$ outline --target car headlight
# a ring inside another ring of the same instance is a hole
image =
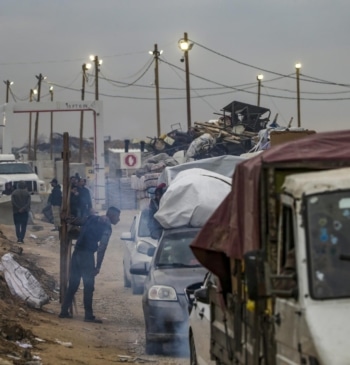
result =
[[[139,241],[136,247],[136,251],[142,254],[143,254],[147,255],[148,251],[148,249],[154,247],[154,246],[149,243],[144,241]]]
[[[175,289],[171,287],[167,286],[160,286],[156,285],[151,287],[148,291],[148,298],[149,300],[170,301],[177,301],[177,295]]]

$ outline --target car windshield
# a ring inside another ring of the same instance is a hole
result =
[[[309,263],[309,279],[311,296],[315,299],[332,299],[346,297],[350,297],[350,288],[349,284],[350,276],[350,191],[340,191],[313,195],[306,199],[306,211],[307,243]]]
[[[30,165],[23,163],[0,163],[0,174],[24,174],[33,173],[33,171]]]
[[[158,258],[156,265],[161,266],[193,267],[198,267],[200,265],[189,246],[193,240],[197,233],[197,231],[183,231],[185,232],[180,232],[169,235],[165,235],[163,238],[159,249]]]
[[[149,219],[149,210],[146,209],[141,212],[138,235],[140,237],[150,237],[151,235],[148,223]]]

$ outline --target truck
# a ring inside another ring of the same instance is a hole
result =
[[[208,288],[210,310],[210,355],[212,360],[221,365],[243,364],[248,365],[292,365],[296,364],[315,365],[341,365],[350,364],[349,339],[348,333],[350,328],[350,287],[348,283],[350,276],[350,130],[314,134],[302,139],[275,146],[250,159],[238,164],[232,177],[232,190],[205,224],[190,246],[196,257],[216,278],[216,284]]]
[[[9,224],[13,223],[12,216],[11,196],[9,193],[5,193],[6,186],[9,185],[12,190],[16,189],[19,181],[25,181],[26,187],[31,195],[31,201],[32,205],[41,204],[46,190],[45,182],[39,178],[37,174],[34,171],[32,167],[28,162],[17,160],[13,154],[0,154],[0,223],[5,224]]]

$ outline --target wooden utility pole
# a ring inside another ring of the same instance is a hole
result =
[[[69,276],[69,270],[71,254],[71,241],[68,236],[68,225],[66,219],[70,214],[69,204],[70,192],[70,188],[69,175],[70,177],[69,166],[70,155],[69,146],[69,135],[66,131],[63,135],[63,150],[62,154],[63,164],[63,179],[62,183],[63,187],[62,196],[61,220],[60,237],[60,302],[62,303],[64,299],[66,293],[68,280]]]
[[[37,153],[38,135],[39,115],[39,112],[36,112],[35,128],[34,135],[34,153],[33,160],[36,161],[37,157]],[[41,83],[44,78],[41,73],[40,75],[35,77],[38,79],[38,91],[37,102],[40,102],[41,88]]]
[[[9,101],[9,94],[10,86],[14,83],[8,80],[7,80],[5,81],[4,82],[6,86],[6,103],[10,102]]]
[[[160,107],[159,88],[159,70],[158,68],[160,51],[159,53],[158,49],[157,44],[155,44],[153,53],[155,62],[155,80],[156,96],[156,100],[157,120],[157,135],[158,137],[161,135],[160,118]]]
[[[84,111],[81,111],[80,116],[80,130],[79,149],[79,161],[81,164],[82,160],[83,140],[84,118]],[[85,84],[87,79],[86,72],[91,66],[91,64],[83,64],[82,67],[83,74],[82,78],[82,82],[81,99],[83,101],[85,97]]]
[[[32,148],[31,144],[32,136],[32,112],[30,112],[29,115],[29,128],[28,145],[28,160],[31,160],[32,158],[31,148]],[[34,93],[34,90],[32,89],[31,88],[30,93],[29,101],[32,102]]]
[[[50,115],[50,159],[53,160],[53,113],[51,110]],[[53,87],[51,86],[49,90],[50,92],[50,97],[51,103],[53,100]]]

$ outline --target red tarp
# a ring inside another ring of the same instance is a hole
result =
[[[228,258],[241,259],[244,253],[253,250],[258,249],[261,241],[259,224],[260,198],[259,182],[262,165],[276,163],[298,163],[324,161],[344,161],[348,166],[350,161],[350,130],[313,134],[304,138],[272,147],[253,158],[242,162],[237,165],[233,176],[232,190],[209,219],[190,246],[195,255],[202,264],[219,277],[224,277]]]

